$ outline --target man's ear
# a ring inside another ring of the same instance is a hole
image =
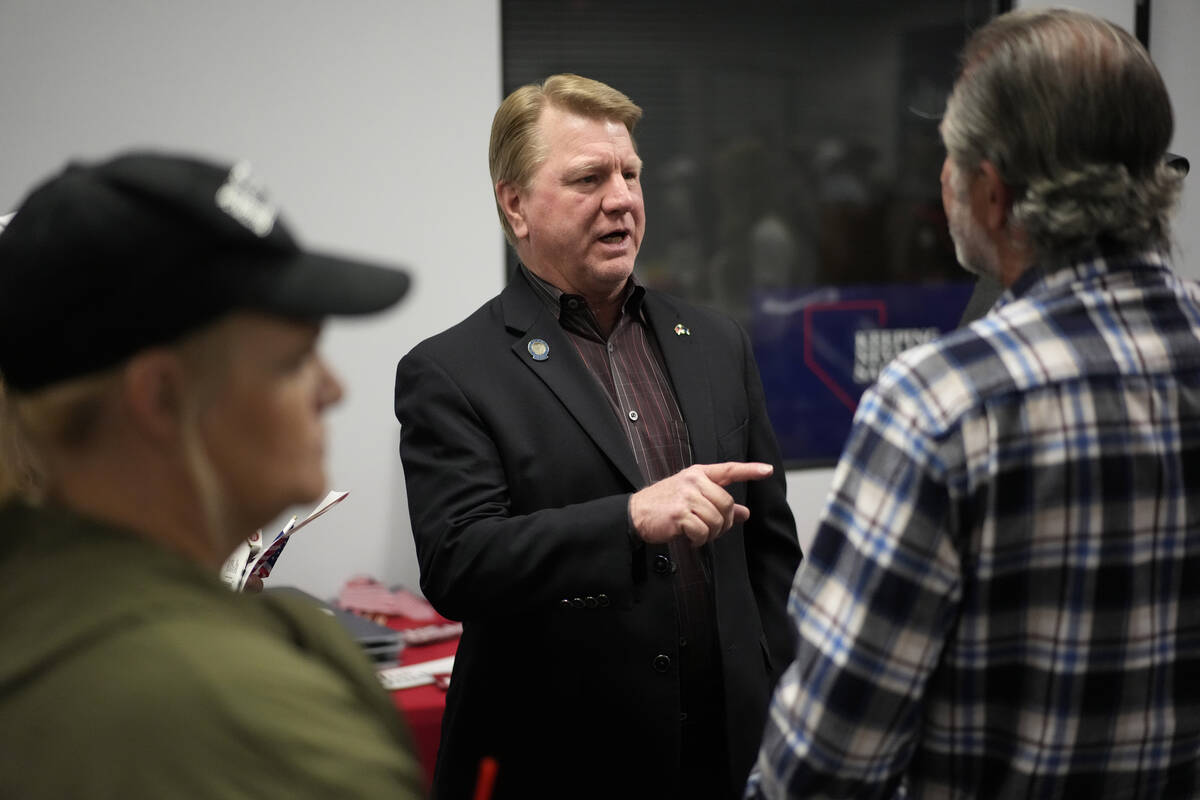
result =
[[[496,183],[495,190],[498,204],[505,215],[517,240],[528,236],[528,229],[523,212],[522,201],[520,190],[510,181],[501,180]]]
[[[975,184],[976,195],[973,199],[978,205],[978,219],[982,220],[986,228],[991,231],[999,231],[1007,226],[1011,212],[1013,194],[1000,175],[994,164],[986,159],[979,164],[979,179]]]
[[[185,371],[177,355],[165,349],[152,349],[135,355],[125,366],[123,374],[122,397],[134,425],[151,438],[160,441],[172,441],[179,437],[185,412],[187,383]]]

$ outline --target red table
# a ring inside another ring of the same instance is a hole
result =
[[[412,733],[420,761],[425,770],[427,786],[431,780],[439,744],[442,720],[445,707],[445,690],[433,684],[392,691],[394,704],[403,714]],[[458,638],[429,644],[405,646],[398,663],[402,665],[409,665],[437,659],[452,655],[457,651]],[[427,622],[416,622],[398,617],[388,619],[388,626],[400,630],[431,624]],[[438,622],[447,622],[439,618]]]

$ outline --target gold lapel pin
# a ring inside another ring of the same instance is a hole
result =
[[[550,350],[549,344],[545,340],[538,338],[534,338],[529,341],[527,345],[527,349],[534,361],[543,361],[548,359]]]

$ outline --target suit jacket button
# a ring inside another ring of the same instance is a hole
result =
[[[663,673],[667,672],[671,664],[671,660],[669,656],[664,654],[660,654],[654,657],[652,664],[654,670],[659,673]]]
[[[577,597],[571,600],[571,606],[574,608],[579,609],[584,607],[584,599]]]
[[[655,555],[653,567],[655,573],[662,575],[667,574],[671,571],[672,563],[668,556],[660,554],[656,556]]]
[[[604,608],[610,606],[610,600],[606,594],[600,594],[595,597],[600,607]]]
[[[598,603],[597,599],[593,596],[588,596],[584,598],[585,606],[590,609],[598,608]]]

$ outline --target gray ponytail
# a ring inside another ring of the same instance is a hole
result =
[[[1169,247],[1170,216],[1177,205],[1182,185],[1182,175],[1164,162],[1142,179],[1134,178],[1124,164],[1090,164],[1078,169],[1066,170],[1060,176],[1036,178],[1013,204],[1013,219],[1026,233],[1036,253],[1044,257],[1069,258],[1110,243],[1128,248]]]

